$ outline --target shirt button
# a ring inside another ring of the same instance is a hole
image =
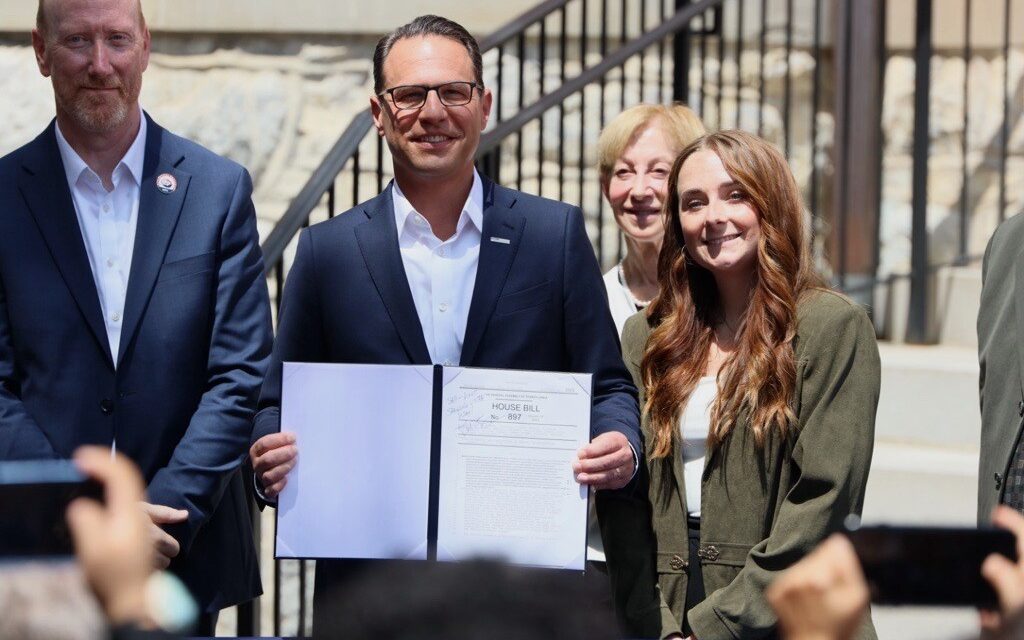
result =
[[[112,258],[108,258],[106,262],[106,265],[109,267],[113,267],[114,265],[115,264],[113,259]]]
[[[447,256],[448,252],[447,247],[443,247],[439,249],[439,255],[443,257]]]
[[[441,303],[438,308],[440,312],[446,312],[448,308],[448,304],[446,303]]]
[[[104,213],[109,212],[110,208],[110,205],[106,203],[104,203],[102,209]]]
[[[110,320],[115,323],[120,321],[121,317],[119,313],[117,312],[112,312],[110,316]]]

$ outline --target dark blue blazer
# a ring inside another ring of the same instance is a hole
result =
[[[615,430],[623,433],[642,457],[636,390],[624,366],[600,271],[579,208],[504,188],[484,179],[483,230],[478,269],[465,332],[460,364],[464,366],[593,373],[592,436]],[[390,364],[432,364],[399,251],[391,185],[378,196],[334,218],[302,231],[285,289],[271,363],[263,389],[252,438],[278,431],[282,361]],[[492,236],[509,240],[508,244],[491,241]]]
[[[172,564],[204,609],[213,610],[252,598],[262,592],[240,467],[250,439],[251,421],[272,344],[269,305],[251,196],[251,181],[245,169],[165,130],[149,120],[136,235],[116,368],[111,356],[97,292],[52,125],[31,142],[0,160],[0,460],[67,457],[81,444],[115,445],[142,468],[151,502],[189,510],[188,523],[167,527],[183,548]],[[156,177],[166,172],[177,179],[177,190],[166,194],[156,188]]]

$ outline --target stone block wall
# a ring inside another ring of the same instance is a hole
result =
[[[230,38],[225,41],[210,37],[191,38],[170,36],[154,39],[154,51],[143,81],[142,106],[162,125],[246,166],[253,175],[261,236],[265,236],[356,112],[369,104],[372,42],[367,39],[250,38]],[[0,117],[7,125],[0,129],[0,154],[5,154],[35,137],[51,121],[54,111],[51,84],[38,73],[31,48],[9,37],[0,39],[0,103]]]

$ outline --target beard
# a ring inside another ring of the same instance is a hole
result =
[[[93,88],[117,89],[115,91],[98,93],[79,87],[59,89],[55,86],[55,92],[59,104],[80,129],[94,133],[106,133],[122,125],[129,118],[131,106],[138,100],[140,82],[131,82],[127,85],[123,84],[95,82],[88,85]]]

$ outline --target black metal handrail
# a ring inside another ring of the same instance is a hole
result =
[[[695,17],[712,8],[721,7],[724,0],[703,0],[677,11],[668,19],[655,28],[632,40],[602,58],[601,62],[587,68],[574,78],[566,82],[554,91],[543,96],[531,105],[522,109],[514,116],[503,121],[490,131],[482,135],[476,157],[481,158],[498,148],[503,140],[509,136],[520,131],[527,124],[539,117],[588,85],[596,82],[611,71],[620,67],[632,57],[687,26]]]
[[[325,193],[329,190],[337,176],[351,159],[372,126],[372,115],[368,108],[356,115],[290,204],[261,246],[264,258],[265,272],[269,274],[282,257],[288,244],[305,224],[310,214],[315,208]]]

